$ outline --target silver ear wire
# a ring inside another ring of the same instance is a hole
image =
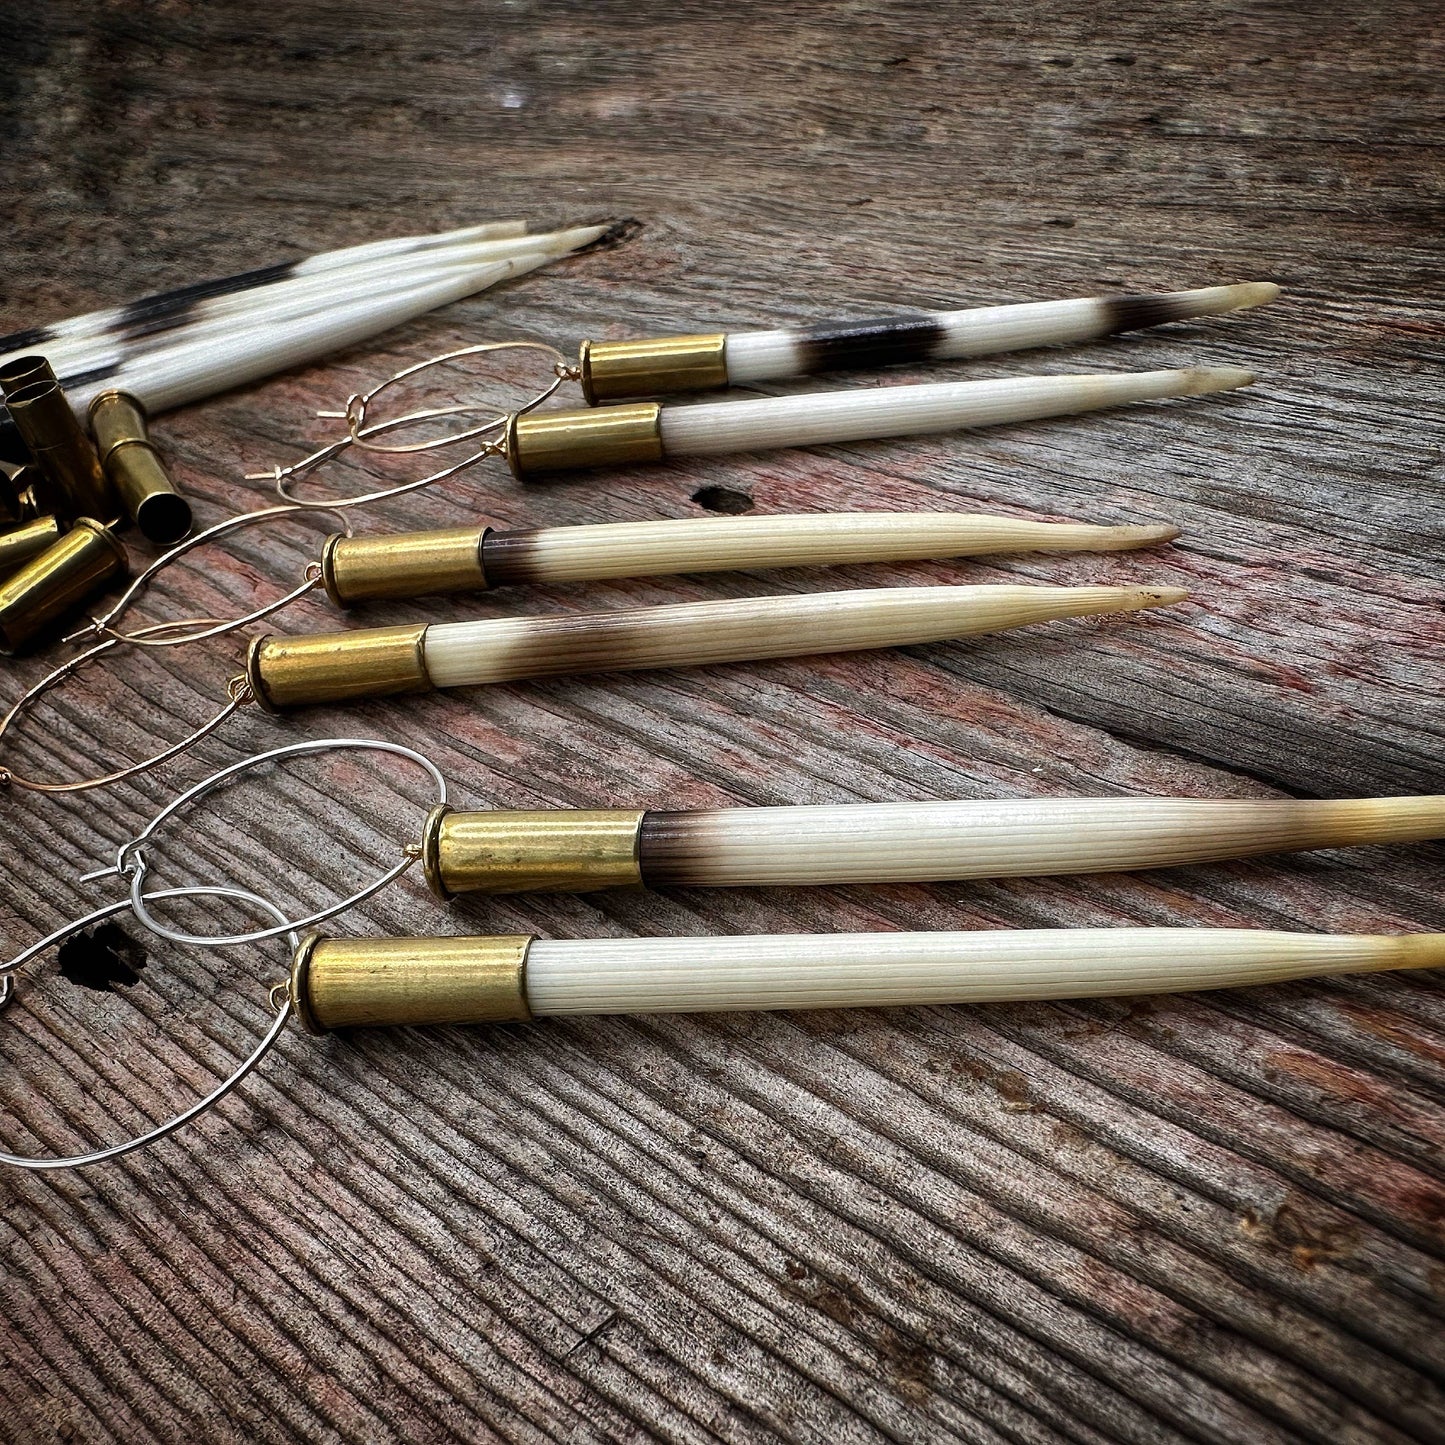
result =
[[[34,1171],[80,1167],[109,1161],[162,1139],[213,1108],[246,1078],[277,1043],[294,1009],[287,986],[279,985],[268,992],[276,1017],[259,1043],[241,1064],[215,1089],[161,1125],[131,1139],[84,1154],[61,1157],[37,1157],[0,1152],[0,1163]],[[63,926],[0,967],[0,1007],[13,997],[13,972],[31,959],[89,927],[130,908],[130,899],[123,899],[104,906]],[[254,905],[279,920],[285,917],[273,903],[245,890],[220,886],[197,886],[165,890],[152,896],[156,898],[224,898]],[[264,936],[287,934],[293,955],[300,946],[299,934],[284,925]]]
[[[231,935],[188,934],[168,927],[153,916],[149,904],[168,895],[169,891],[146,892],[145,887],[149,866],[145,848],[170,819],[193,803],[202,800],[239,775],[279,759],[343,750],[380,752],[400,757],[422,768],[435,784],[436,794],[431,807],[444,806],[448,796],[445,778],[428,757],[402,745],[372,739],[332,738],[295,743],[260,752],[223,768],[176,797],[157,813],[141,831],[118,848],[114,865],[83,876],[82,883],[106,876],[119,876],[130,881],[130,906],[137,920],[157,935],[176,944],[216,947],[258,942],[320,924],[375,895],[407,872],[420,858],[418,847],[404,847],[401,859],[366,886],[338,902],[298,919],[289,919],[272,904],[271,911],[279,920],[276,927]]]

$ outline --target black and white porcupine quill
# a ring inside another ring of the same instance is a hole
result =
[[[47,356],[78,413],[102,390],[119,389],[139,399],[153,413],[194,401],[352,345],[433,309],[528,272],[604,238],[610,228],[597,225],[531,235],[523,223],[505,220],[438,234],[371,243],[199,283],[51,325],[0,335],[0,364],[34,351]],[[0,427],[0,455],[24,459],[8,419]]]
[[[616,341],[586,341],[581,346],[575,373],[589,402],[595,404],[648,396],[765,382],[831,371],[929,363],[1095,339],[1165,324],[1255,307],[1276,299],[1280,288],[1272,282],[1253,282],[1174,292],[1032,302],[849,321],[829,321],[808,327]]]

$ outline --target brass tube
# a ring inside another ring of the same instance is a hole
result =
[[[425,623],[345,632],[291,637],[270,635],[255,639],[247,654],[246,676],[259,705],[273,712],[296,706],[429,690],[431,684],[426,670],[424,650]]]
[[[60,523],[53,515],[34,519],[19,526],[0,532],[0,576],[9,575],[31,558],[42,552],[59,540],[61,533]]]
[[[57,383],[43,380],[28,383],[6,393],[6,405],[10,415],[30,451],[37,467],[56,491],[59,511],[68,518],[88,517],[103,523],[117,519],[118,504],[101,466],[100,459],[71,408],[70,403]]]
[[[509,420],[505,444],[507,459],[515,477],[519,480],[540,472],[656,461],[663,459],[659,407],[655,402],[600,409],[514,415]]]
[[[531,939],[527,934],[485,937],[324,939],[314,935],[304,940],[294,957],[290,982],[291,1000],[304,1027],[314,1034],[347,1027],[463,1024],[531,1019],[525,984],[526,958]]]
[[[638,852],[643,812],[631,810],[497,811],[458,813],[443,805],[430,813],[422,838],[422,864],[429,887],[444,901],[459,893],[582,892],[608,888],[641,886]]]
[[[442,530],[356,537],[335,534],[327,538],[321,554],[321,577],[328,596],[339,608],[374,599],[409,598],[448,593],[486,590],[488,585],[480,552],[489,528],[463,527]]]
[[[47,357],[36,354],[13,358],[0,365],[0,391],[7,397],[14,391],[30,383],[46,381],[58,384],[58,379]]]
[[[78,519],[70,531],[0,584],[0,652],[9,655],[21,650],[42,635],[47,628],[104,588],[111,579],[128,574],[129,564],[125,548],[107,528],[90,518]]]
[[[614,342],[583,342],[580,353],[580,379],[584,396],[591,405],[622,399],[725,387],[729,383],[725,359],[725,333]]]
[[[39,516],[58,513],[58,490],[51,485],[33,462],[4,469],[4,479],[0,483],[0,525],[16,524]]]
[[[89,420],[105,475],[114,488],[123,507],[143,535],[159,545],[171,545],[183,539],[191,530],[193,518],[189,503],[175,486],[149,437],[146,414],[140,401],[121,391],[107,391],[94,398],[89,409]]]

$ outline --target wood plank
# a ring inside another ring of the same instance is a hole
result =
[[[634,239],[461,304],[340,357],[158,420],[155,432],[207,523],[265,496],[241,474],[295,459],[327,434],[313,414],[397,367],[488,336],[578,340],[1258,278],[1287,287],[1277,306],[1080,347],[890,373],[890,380],[1225,362],[1260,372],[1250,391],[975,433],[623,470],[521,488],[494,469],[373,509],[368,526],[541,525],[705,515],[719,488],[761,511],[918,507],[1183,526],[1182,541],[1160,553],[990,559],[562,586],[358,610],[355,621],[443,620],[900,583],[1009,580],[1186,584],[1184,608],[898,652],[506,686],[271,719],[247,715],[166,773],[79,798],[4,797],[0,935],[17,947],[113,888],[80,884],[174,788],[264,745],[347,733],[424,743],[465,805],[654,807],[1105,793],[1256,797],[1445,791],[1438,671],[1442,643],[1438,15],[1411,0],[1350,12],[1252,8],[1200,16],[1167,0],[1122,14],[1059,0],[1041,7],[580,2],[514,7],[293,0],[267,11],[58,2],[0,9],[14,64],[0,107],[9,189],[0,255],[0,323],[7,329],[325,247],[510,214],[541,224],[636,215]],[[269,1068],[210,1119],[123,1165],[71,1176],[0,1175],[1,1394],[15,1439],[599,1439],[1368,1442],[1443,1439],[1445,1037],[1438,978],[1415,974],[1176,998],[800,1016],[598,1020],[285,1042]],[[356,932],[534,931],[553,936],[1141,924],[1382,931],[1444,928],[1437,844],[1108,877],[901,887],[463,900],[443,911],[410,879],[346,920]],[[69,1148],[167,1114],[257,1035],[283,951],[150,949],[135,988],[96,995],[39,972],[8,1016],[0,1086],[15,1147]],[[368,757],[315,758],[236,787],[157,852],[157,880],[262,879],[285,907],[311,908],[387,864],[417,827],[425,786]],[[47,706],[12,751],[16,764],[63,773],[161,746],[216,707],[238,648],[226,642],[116,662]],[[147,606],[147,616],[240,609],[300,575],[330,523],[244,534]],[[35,658],[5,666],[6,699],[42,673]],[[336,614],[307,602],[284,625],[315,630]],[[336,480],[357,490],[381,473],[348,461]]]

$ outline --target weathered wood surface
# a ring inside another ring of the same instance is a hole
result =
[[[1289,295],[1268,310],[1080,349],[938,368],[937,376],[1220,361],[1259,369],[1253,391],[956,437],[660,467],[519,489],[494,470],[379,510],[377,525],[450,525],[481,511],[505,526],[696,515],[700,488],[745,492],[760,509],[954,507],[1185,527],[1168,552],[615,583],[372,611],[374,619],[444,618],[928,580],[1163,581],[1197,589],[1178,611],[886,654],[519,685],[235,726],[164,777],[68,801],[4,800],[4,940],[15,947],[105,894],[78,884],[173,786],[278,739],[350,733],[422,742],[468,804],[669,806],[1114,792],[1329,796],[1445,789],[1440,717],[1441,583],[1438,38],[1434,5],[1187,7],[677,4],[88,4],[4,5],[2,317],[6,329],[293,254],[492,215],[552,222],[635,214],[639,237],[391,335],[380,345],[179,414],[156,427],[206,521],[256,499],[240,473],[293,457],[322,434],[310,413],[401,362],[500,333],[575,340],[949,304],[1277,278]],[[0,1176],[1,1433],[13,1440],[591,1438],[1363,1441],[1445,1438],[1441,1146],[1445,1139],[1445,1029],[1438,978],[1418,974],[1149,1001],[794,1016],[608,1020],[285,1043],[263,1077],[187,1134],[117,1166],[65,1177]],[[629,895],[462,903],[446,914],[415,884],[396,887],[348,920],[358,931],[535,930],[554,935],[1146,923],[1376,931],[1442,928],[1437,846],[1092,879],[766,893]],[[140,985],[105,996],[45,977],[4,1020],[5,1139],[22,1148],[76,1146],[175,1108],[256,1034],[278,950],[203,956],[153,947]],[[165,877],[260,878],[291,906],[360,880],[415,829],[420,784],[376,761],[315,761],[237,789],[167,856]],[[49,740],[16,756],[67,768],[158,745],[214,706],[233,646],[127,661],[48,713]],[[231,607],[305,564],[320,529],[246,538],[177,593],[177,609]],[[5,670],[6,697],[39,674],[35,660]]]

